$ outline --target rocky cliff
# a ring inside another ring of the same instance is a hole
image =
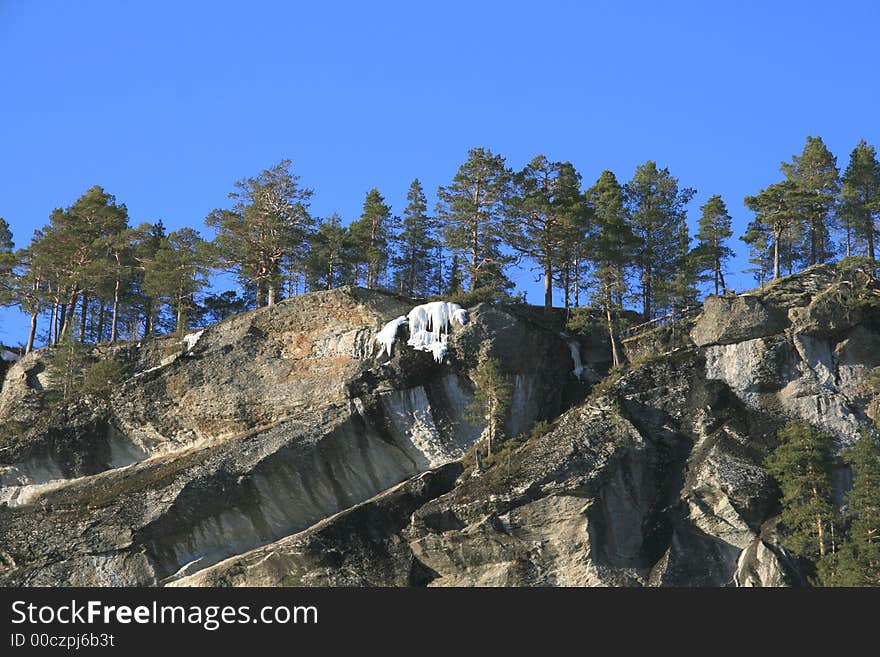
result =
[[[130,364],[132,375],[108,400],[85,400],[62,410],[47,403],[46,354],[33,353],[8,368],[0,395],[0,584],[12,585],[794,585],[805,583],[801,565],[784,549],[777,524],[778,491],[761,466],[785,418],[801,417],[833,433],[843,448],[872,425],[863,375],[880,362],[876,282],[861,273],[822,265],[747,295],[710,298],[697,318],[627,340],[631,364],[593,385],[608,368],[604,336],[582,336],[577,350],[544,315],[526,307],[481,305],[471,309],[469,323],[453,330],[445,363],[397,342],[389,359],[372,340],[386,321],[407,313],[414,302],[390,294],[349,288],[303,296],[229,319],[186,338],[170,337],[114,347],[113,356]],[[476,474],[472,450],[483,429],[464,419],[474,389],[468,375],[484,344],[503,362],[515,385],[506,432],[512,439]],[[839,494],[849,485],[843,466],[837,479]],[[586,375],[573,376],[578,350]]]

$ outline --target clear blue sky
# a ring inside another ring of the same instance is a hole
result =
[[[347,222],[358,216],[365,192],[375,185],[400,212],[410,180],[419,176],[432,200],[437,186],[448,182],[471,146],[483,145],[505,156],[518,169],[536,154],[573,162],[590,185],[606,167],[627,181],[638,164],[652,158],[698,192],[690,218],[710,195],[720,193],[728,203],[739,236],[749,219],[741,199],[779,178],[779,162],[800,151],[807,135],[821,135],[844,167],[858,138],[880,146],[877,53],[880,3],[870,1],[726,2],[380,2],[356,3],[259,1],[151,2],[0,0],[0,215],[8,219],[21,246],[57,206],[69,205],[91,185],[100,184],[128,206],[133,223],[162,219],[168,227],[199,226],[210,209],[223,205],[234,182],[288,156],[305,184],[316,191],[311,209],[320,216],[337,210]],[[21,341],[25,323],[17,312],[0,312],[0,342]],[[537,303],[540,290],[523,274],[520,284]],[[738,272],[747,266],[742,248],[731,269]],[[747,275],[731,279],[737,290],[751,285]]]

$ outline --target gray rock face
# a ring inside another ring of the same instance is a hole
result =
[[[805,420],[837,436],[842,446],[850,446],[864,429],[872,428],[866,420],[865,374],[879,363],[876,350],[880,337],[858,303],[857,289],[864,296],[871,297],[877,292],[848,279],[826,280],[827,266],[804,273],[805,282],[796,277],[776,283],[762,303],[780,313],[785,309],[789,322],[773,334],[761,322],[760,312],[755,314],[755,327],[750,329],[743,314],[737,322],[737,334],[754,337],[728,343],[724,331],[713,331],[709,326],[714,310],[700,318],[693,332],[695,342],[712,343],[705,350],[707,378],[725,381],[750,408]],[[785,308],[779,306],[780,300],[793,300],[804,305]],[[735,306],[743,296],[724,302]],[[817,280],[826,284],[824,288],[813,287]],[[704,342],[703,338],[712,333],[716,338]]]
[[[490,339],[516,381],[517,412],[508,419],[509,432],[527,431],[536,420],[551,418],[561,410],[566,380],[574,384],[568,345],[556,334],[511,313],[485,305],[473,309],[470,323],[453,331],[447,363],[435,364],[431,355],[406,348],[399,339],[392,358],[381,356],[372,338],[387,319],[404,314],[413,303],[392,295],[355,288],[302,296],[272,308],[243,314],[184,339],[171,337],[117,348],[116,356],[131,362],[134,373],[106,404],[82,403],[56,416],[47,412],[38,373],[46,370],[40,352],[13,366],[0,391],[0,426],[17,427],[0,452],[0,527],[0,582],[14,584],[155,584],[173,581],[219,561],[304,530],[421,473],[457,461],[474,444],[483,429],[464,420],[464,410],[474,397],[468,373],[484,340]]]
[[[789,323],[781,310],[771,305],[763,303],[759,297],[750,295],[742,295],[731,297],[709,296],[703,304],[703,312],[693,329],[691,335],[695,344],[700,347],[712,344],[726,345],[763,337],[782,332]]]
[[[592,392],[572,375],[571,351],[557,328],[536,319],[532,310],[482,305],[471,310],[471,323],[453,330],[447,362],[437,365],[429,354],[406,349],[402,334],[391,357],[381,356],[371,339],[386,321],[406,313],[412,302],[391,295],[356,289],[311,294],[217,324],[185,343],[172,337],[115,348],[138,371],[107,404],[83,403],[56,417],[47,412],[41,388],[49,385],[39,352],[12,366],[0,391],[0,427],[19,422],[0,450],[0,584],[224,585],[559,586],[780,586],[806,583],[798,561],[787,552],[778,523],[779,491],[761,466],[788,417],[804,418],[836,434],[842,447],[871,425],[864,374],[880,364],[880,320],[865,299],[877,294],[870,282],[823,265],[750,295],[712,300],[692,326],[674,326],[631,341],[639,362]],[[474,396],[468,371],[485,343],[512,375],[515,401],[505,423],[508,436],[530,431],[536,420],[554,420],[546,432],[506,443],[476,474],[471,452],[483,429],[464,420],[464,410]],[[601,335],[583,345],[592,369],[604,371]]]

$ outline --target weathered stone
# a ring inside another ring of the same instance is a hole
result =
[[[386,320],[404,313],[412,302],[387,293],[347,288],[308,295],[235,317],[183,339],[173,336],[112,348],[111,354],[131,364],[134,375],[106,402],[83,402],[55,415],[44,412],[43,391],[30,373],[44,366],[45,353],[39,352],[14,365],[3,388],[1,426],[29,404],[39,421],[5,442],[0,460],[0,520],[9,566],[0,571],[0,581],[7,583],[147,584],[174,581],[215,563],[304,530],[330,516],[353,507],[411,477],[459,460],[480,436],[482,427],[463,418],[474,393],[469,373],[484,342],[488,340],[515,381],[516,408],[507,421],[509,433],[528,432],[534,422],[560,413],[566,385],[575,384],[568,344],[557,333],[489,305],[474,309],[469,324],[453,329],[446,363],[435,363],[431,355],[410,350],[398,339],[392,359],[380,354],[372,338]]]
[[[44,402],[45,354],[40,351],[11,366],[0,393],[0,428],[24,419],[0,439],[0,585],[228,585],[515,586],[782,586],[807,584],[778,527],[779,491],[762,466],[787,418],[802,418],[836,435],[839,448],[873,426],[865,411],[872,397],[863,384],[866,373],[880,364],[879,326],[858,304],[860,288],[833,267],[824,265],[774,283],[750,296],[711,298],[691,333],[669,325],[633,342],[640,358],[587,396],[588,384],[574,380],[570,346],[541,311],[483,304],[471,309],[471,322],[452,331],[446,363],[405,347],[404,328],[389,359],[371,341],[384,322],[406,313],[412,301],[388,294],[351,288],[311,294],[229,319],[186,341],[174,336],[102,349],[131,364],[135,373],[107,403],[83,402],[53,415]],[[528,434],[537,419],[554,421],[543,433],[498,446],[501,451],[483,459],[485,471],[475,474],[473,448],[483,428],[465,416],[474,393],[468,372],[485,346],[512,374],[514,403],[505,422],[507,435]],[[607,336],[598,336],[582,352],[598,372],[608,368],[601,355]],[[841,468],[834,475],[838,503],[849,480]]]
[[[737,296],[710,296],[704,301],[702,313],[696,322],[691,334],[694,343],[699,346],[732,344],[781,333],[788,325],[785,315],[778,308],[766,304],[757,296],[745,294]]]

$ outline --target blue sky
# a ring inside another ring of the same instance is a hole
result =
[[[52,1],[0,0],[0,215],[9,221],[21,246],[55,207],[69,205],[92,184],[100,184],[128,206],[133,222],[163,220],[169,228],[200,224],[211,209],[223,205],[234,182],[288,156],[305,184],[315,190],[312,209],[319,217],[337,211],[348,221],[358,216],[365,193],[375,185],[400,212],[410,180],[420,177],[432,201],[437,185],[448,183],[469,148],[480,144],[504,155],[518,169],[536,154],[573,162],[589,186],[606,167],[627,181],[638,164],[652,158],[698,192],[690,218],[710,195],[718,193],[728,202],[738,236],[750,219],[741,198],[780,178],[779,162],[800,151],[807,135],[821,135],[843,166],[860,137],[880,147],[876,36],[880,25],[880,4],[873,2],[537,2],[186,2]],[[13,343],[22,338],[24,319],[13,311],[0,311],[0,342]],[[540,288],[524,273],[519,280],[533,302],[540,302]],[[736,273],[747,266],[744,250],[737,244],[740,255],[730,268]],[[739,290],[751,285],[748,275],[734,275],[731,284]]]

